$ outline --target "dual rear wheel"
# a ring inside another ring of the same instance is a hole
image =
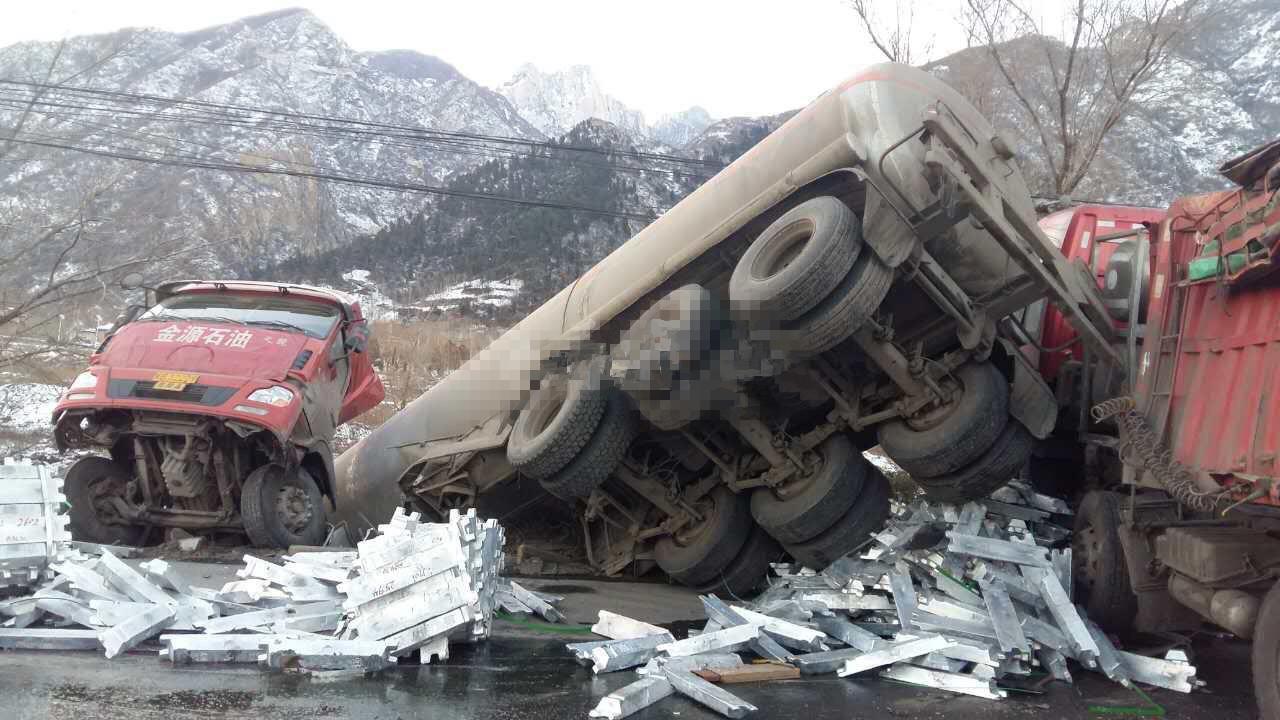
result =
[[[911,418],[885,423],[878,428],[878,439],[886,454],[911,475],[916,483],[933,501],[956,504],[982,499],[1015,477],[1030,459],[1033,443],[1032,435],[1021,423],[1009,416],[1009,385],[1003,375],[989,362],[964,364],[944,384],[953,392],[949,402]]]
[[[761,528],[782,543],[786,551],[797,561],[808,567],[819,570],[864,545],[872,533],[882,528],[889,515],[889,484],[887,479],[864,458],[848,435],[838,434],[830,437],[813,452],[813,463],[805,472],[778,488],[762,488],[754,491],[751,500],[752,514]]]
[[[860,220],[843,202],[831,196],[819,196],[798,205],[774,221],[753,242],[736,265],[729,283],[730,305],[738,319],[747,325],[753,338],[765,340],[777,350],[790,355],[810,355],[828,351],[853,334],[875,313],[888,291],[895,273],[864,247]]]
[[[614,387],[607,376],[608,358],[601,356],[579,361],[566,373],[549,377],[534,391],[514,422],[506,447],[508,462],[524,475],[538,481],[549,494],[566,501],[586,498],[605,481],[621,461],[634,436],[634,419],[628,398]]]

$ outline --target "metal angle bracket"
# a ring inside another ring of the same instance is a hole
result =
[[[993,681],[971,675],[941,671],[912,665],[896,664],[879,673],[882,677],[914,685],[930,687],[991,699],[1002,699],[1007,697],[1007,692],[995,686]]]

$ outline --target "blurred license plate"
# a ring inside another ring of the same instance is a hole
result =
[[[162,371],[155,374],[153,378],[154,384],[152,388],[156,390],[173,391],[181,391],[185,389],[187,385],[194,383],[198,380],[198,374],[190,373]]]

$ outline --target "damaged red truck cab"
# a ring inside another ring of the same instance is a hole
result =
[[[324,497],[332,498],[334,432],[337,427],[380,403],[385,393],[365,351],[369,332],[357,301],[330,290],[274,282],[171,282],[154,289],[155,303],[149,310],[136,305],[90,357],[89,367],[74,380],[53,411],[58,449],[98,449],[110,457],[83,456],[67,472],[65,483],[74,537],[95,542],[145,543],[153,528],[181,528],[189,531],[242,533],[259,546],[322,543],[327,528]]]

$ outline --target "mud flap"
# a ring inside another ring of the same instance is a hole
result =
[[[1053,430],[1058,416],[1058,405],[1053,392],[1030,362],[1011,341],[1002,338],[1000,341],[1007,355],[1013,362],[1013,376],[1010,395],[1010,414],[1028,429],[1035,438],[1043,440],[1049,436]]]

